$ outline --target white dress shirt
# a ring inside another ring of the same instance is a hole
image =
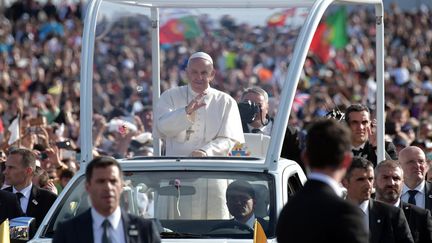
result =
[[[198,94],[193,91],[189,85],[170,89],[163,93],[159,100],[155,111],[156,137],[164,139],[166,143],[166,156],[189,156],[192,151],[200,149],[206,152],[208,156],[227,156],[236,143],[244,143],[244,138],[240,115],[236,101],[232,97],[227,94],[210,87],[205,91],[207,93],[204,97],[205,106],[198,109],[190,115],[187,115],[185,108]],[[193,132],[187,133],[188,130]]]
[[[335,192],[339,197],[343,197],[343,191],[339,183],[329,176],[328,176],[324,174],[315,172],[311,172],[308,176],[308,179],[311,180],[315,180],[320,181],[330,186]]]
[[[105,217],[100,214],[92,207],[91,210],[92,219],[93,225],[92,224],[93,230],[93,235],[94,243],[102,243],[103,228],[102,224],[106,218],[110,223],[111,227],[109,227],[108,234],[110,239],[112,243],[126,243],[125,238],[124,227],[123,223],[121,219],[121,211],[119,206],[109,217]]]
[[[408,203],[409,195],[408,191],[411,190],[416,190],[418,191],[416,195],[415,196],[416,206],[423,208],[425,208],[425,181],[423,180],[416,188],[412,189],[408,188],[405,183],[402,190],[401,200],[407,203]]]
[[[363,202],[359,205],[359,207],[362,211],[364,213],[364,217],[363,221],[367,230],[369,230],[369,200],[367,200]]]
[[[30,194],[31,196],[32,183],[30,183],[30,185],[24,188],[20,191],[16,190],[15,186],[14,188],[13,186],[13,193],[15,193],[19,192],[23,194],[23,197],[20,198],[20,203],[22,211],[25,213],[27,212],[27,208],[29,203]]]
[[[247,225],[252,229],[254,229],[255,220],[256,218],[254,213],[245,224]]]
[[[270,136],[271,134],[273,123],[271,120],[268,120],[268,124],[265,126],[261,126],[263,127],[257,128],[261,130],[262,134]],[[249,130],[251,133],[254,128],[255,130],[255,127],[254,127],[249,124],[247,124]]]

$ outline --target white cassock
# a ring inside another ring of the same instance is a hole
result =
[[[165,91],[161,96],[156,108],[155,115],[157,137],[164,139],[166,144],[166,156],[189,156],[192,151],[199,149],[204,150],[208,156],[227,156],[230,151],[236,143],[244,143],[244,138],[240,115],[236,101],[227,94],[210,87],[206,90],[206,94],[204,100],[206,106],[200,108],[188,117],[185,108],[198,94],[191,89],[190,84]]]

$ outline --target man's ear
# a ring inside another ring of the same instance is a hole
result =
[[[343,178],[341,182],[344,187],[347,188],[348,188],[348,180],[345,176],[345,178]]]

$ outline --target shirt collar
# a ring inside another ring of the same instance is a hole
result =
[[[30,185],[24,188],[20,191],[16,190],[15,186],[14,188],[13,186],[13,193],[17,193],[18,192],[22,193],[25,198],[29,199],[30,197],[32,187],[32,183],[30,183]]]
[[[401,203],[401,201],[399,197],[397,201],[394,205],[394,206],[399,207],[400,207]]]
[[[188,91],[186,92],[188,92],[193,96],[188,98],[192,99],[194,97],[195,97],[199,94],[195,92],[192,88],[190,84],[188,84],[187,87]],[[208,88],[203,92],[206,92],[208,94],[211,87],[209,85]]]
[[[94,224],[98,227],[102,227],[102,224],[105,219],[109,219],[108,220],[113,228],[116,229],[120,223],[121,217],[121,212],[120,207],[117,207],[115,211],[110,215],[108,217],[104,217],[104,216],[100,214],[92,207],[91,209],[91,213],[93,221]]]
[[[359,204],[359,208],[366,214],[368,213],[369,204],[369,200],[367,200]]]
[[[330,186],[335,192],[339,197],[341,197],[343,196],[343,192],[341,187],[339,183],[329,176],[324,174],[315,172],[311,172],[308,177],[310,179],[317,180],[322,182]]]
[[[352,146],[352,149],[355,150],[360,150],[364,149],[366,143],[362,143],[364,144],[360,144],[362,145],[355,147],[356,146]]]
[[[246,221],[246,225],[247,225],[252,229],[254,229],[254,225],[255,221],[256,218],[254,214],[252,214],[252,216]]]
[[[403,189],[402,191],[402,195],[406,194],[410,190],[417,190],[418,192],[419,193],[424,194],[425,192],[424,188],[425,186],[425,180],[423,180],[416,188],[412,189],[411,189],[404,183]]]

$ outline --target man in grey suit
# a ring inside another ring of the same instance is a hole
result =
[[[351,147],[351,134],[347,127],[332,119],[318,120],[312,125],[308,132],[305,151],[302,160],[310,170],[309,179],[302,190],[300,191],[289,201],[280,214],[276,230],[277,239],[279,243],[292,242],[300,243],[313,242],[327,243],[334,242],[368,242],[368,238],[365,227],[362,222],[362,217],[361,212],[358,207],[342,199],[342,193],[339,183],[344,176],[347,169],[351,163],[352,158]]]
[[[119,205],[123,182],[123,177],[119,163],[113,157],[96,157],[86,166],[86,191],[88,192],[92,206],[89,210],[69,220],[60,223],[55,231],[53,243],[67,243],[84,242],[107,243],[115,242],[126,243],[160,243],[160,237],[157,228],[152,221],[129,214],[120,209]]]

